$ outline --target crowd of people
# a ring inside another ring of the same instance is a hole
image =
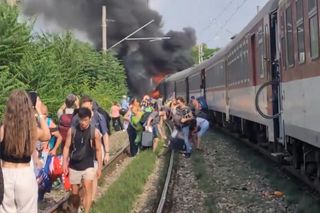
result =
[[[208,107],[203,97],[191,97],[191,101],[188,105],[182,97],[173,98],[163,103],[162,99],[154,100],[147,95],[139,102],[136,98],[132,98],[128,106],[128,109],[124,116],[124,122],[128,122],[127,131],[129,136],[131,156],[135,156],[144,145],[143,140],[143,133],[148,132],[152,133],[152,146],[154,151],[157,149],[159,137],[167,141],[167,138],[164,129],[164,121],[168,120],[173,123],[174,129],[168,142],[167,146],[172,149],[184,151],[183,152],[186,158],[190,158],[193,147],[198,150],[201,150],[201,138],[208,129],[209,127],[209,120]]]
[[[0,189],[0,212],[38,212],[38,201],[43,199],[46,192],[50,192],[52,187],[62,187],[71,192],[72,203],[74,207],[88,213],[96,196],[98,180],[101,175],[103,164],[109,162],[110,154],[109,136],[111,133],[110,120],[114,131],[127,131],[130,144],[130,154],[133,158],[145,147],[152,147],[153,152],[157,150],[159,138],[167,141],[169,148],[182,150],[186,158],[190,157],[193,149],[201,149],[200,145],[201,137],[207,130],[209,126],[208,117],[205,104],[199,99],[192,98],[188,106],[182,97],[169,100],[165,103],[160,99],[153,99],[146,94],[140,102],[137,98],[130,98],[123,96],[119,103],[114,101],[109,113],[100,107],[97,102],[85,95],[80,98],[73,94],[69,94],[57,113],[56,123],[49,115],[48,109],[36,92],[27,92],[23,90],[15,90],[9,96],[0,130],[0,152],[1,156]],[[174,125],[174,129],[168,141],[164,128],[165,120],[170,120]],[[78,192],[82,186],[83,194]]]

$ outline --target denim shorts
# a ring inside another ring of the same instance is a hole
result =
[[[157,126],[158,125],[154,125],[152,126],[153,140],[155,138],[159,138],[159,130]]]
[[[197,117],[197,127],[200,127],[200,131],[196,134],[198,134],[198,137],[202,137],[204,133],[208,130],[209,126],[209,122],[206,120],[202,118]]]

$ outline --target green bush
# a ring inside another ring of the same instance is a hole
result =
[[[17,7],[16,9],[0,3],[0,83],[1,87],[0,94],[0,115],[2,115],[6,98],[11,90],[16,88],[20,88],[37,91],[42,99],[48,106],[50,112],[55,113],[64,100],[67,94],[71,92],[78,94],[84,94],[91,95],[103,107],[107,109],[111,106],[111,102],[115,100],[119,100],[122,95],[127,93],[124,68],[114,56],[110,53],[104,54],[98,52],[87,43],[76,40],[72,33],[68,32],[62,35],[50,34],[35,35],[31,34],[31,27],[25,22],[17,21],[18,15]]]

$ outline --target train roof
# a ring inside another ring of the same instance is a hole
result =
[[[171,75],[165,80],[168,81],[174,81],[179,80],[183,77],[185,78],[199,72],[204,68],[209,66],[219,61],[223,58],[224,58],[228,51],[233,48],[236,44],[246,36],[249,31],[265,17],[265,15],[269,14],[277,9],[279,4],[279,0],[273,0],[269,0],[266,4],[252,20],[246,25],[241,32],[237,34],[235,38],[226,46],[218,51],[215,55],[201,63],[189,68]]]
[[[259,12],[246,26],[239,34],[237,34],[235,38],[224,48],[220,51],[226,52],[224,51],[228,51],[236,44],[247,35],[248,32],[264,18],[264,17],[277,9],[279,4],[279,0],[269,0],[265,5]]]
[[[166,80],[167,81],[175,81],[181,79],[181,77],[186,76],[186,77],[189,76],[190,72],[191,74],[192,72],[198,65],[195,65],[191,67],[179,72],[173,74],[169,76]]]

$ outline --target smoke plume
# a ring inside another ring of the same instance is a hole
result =
[[[155,11],[147,7],[147,0],[23,0],[24,14],[28,16],[38,15],[37,27],[45,31],[61,32],[67,29],[73,31],[79,39],[89,41],[94,44],[97,49],[101,49],[101,23],[102,5],[107,5],[108,29],[108,48],[117,42],[153,19],[156,21],[136,34],[132,37],[153,37],[168,36],[172,39],[152,42],[148,41],[126,41],[114,48],[119,57],[125,65],[128,78],[128,84],[132,92],[136,94],[142,94],[153,86],[150,82],[151,77],[154,76],[172,73],[179,71],[191,66],[193,62],[191,55],[191,48],[195,45],[196,39],[194,30],[190,28],[185,28],[182,32],[172,31],[165,34],[161,31],[162,23],[162,17]]]

